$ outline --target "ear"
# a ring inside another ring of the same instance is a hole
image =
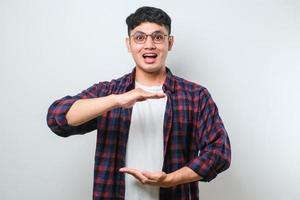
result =
[[[130,52],[131,52],[130,40],[127,36],[125,43],[126,41],[126,45],[129,53]]]
[[[168,51],[171,51],[173,46],[174,40],[174,36],[169,36],[168,45]]]

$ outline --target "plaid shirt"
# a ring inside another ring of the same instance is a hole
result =
[[[177,170],[185,166],[189,167],[203,178],[202,181],[209,181],[216,177],[217,174],[227,169],[230,165],[231,155],[230,142],[222,121],[218,113],[217,107],[206,88],[173,75],[167,67],[167,74],[166,79],[163,85],[163,90],[167,97],[167,102],[164,120],[164,161],[162,171],[169,173]],[[129,131],[132,108],[117,108],[107,112],[96,118],[88,122],[76,127],[68,125],[65,116],[68,111],[74,102],[79,99],[95,98],[106,96],[112,94],[121,94],[134,89],[135,68],[131,73],[127,74],[120,78],[109,82],[101,82],[83,91],[79,94],[75,96],[68,96],[56,101],[50,106],[47,117],[47,122],[52,131],[58,135],[64,137],[79,134],[83,134],[97,129],[97,140],[94,171],[94,176],[93,199],[97,200],[104,199],[119,200],[124,199],[125,193],[125,177],[123,173],[119,172],[120,168],[125,166],[126,145]],[[198,182],[192,182],[185,184],[179,185],[169,188],[160,188],[160,199],[164,200],[168,199],[173,200],[194,200],[199,199]]]

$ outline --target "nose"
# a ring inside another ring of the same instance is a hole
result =
[[[146,39],[144,48],[145,47],[147,49],[155,49],[156,48],[155,44],[152,39],[151,36],[148,36]]]

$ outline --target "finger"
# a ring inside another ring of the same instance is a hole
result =
[[[148,99],[144,97],[140,97],[140,98],[136,100],[139,102],[144,101]]]
[[[167,176],[165,172],[150,172],[146,171],[141,173],[146,177],[151,180],[160,181],[166,178],[166,176]]]
[[[146,98],[161,98],[165,97],[165,94],[161,92],[155,92],[157,93],[149,92],[140,88],[136,88],[135,91],[143,97]]]
[[[147,94],[146,94],[142,97],[149,99],[155,99],[164,98],[165,96],[165,94],[163,93],[149,93]]]
[[[138,102],[144,101],[148,99],[158,99],[166,97],[165,96],[165,94],[161,93],[163,94],[157,93],[158,94],[150,93],[152,94],[147,94],[142,96],[137,99]]]
[[[155,97],[158,98],[164,98],[166,95],[163,93],[155,93]]]
[[[157,173],[153,172],[152,172],[145,171],[141,173],[146,177],[151,180],[158,180],[159,176]]]
[[[132,168],[124,167],[119,169],[120,172],[129,173],[133,173],[139,170]]]
[[[146,177],[141,173],[142,172],[138,170],[133,168],[129,168],[123,167],[125,168],[122,168],[118,171],[132,175],[134,177],[142,183],[145,184],[147,181],[147,177]]]

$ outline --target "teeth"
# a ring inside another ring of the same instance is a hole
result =
[[[144,54],[143,53],[143,57],[156,57],[158,55],[153,53],[152,55],[152,53],[146,54],[148,53]]]

